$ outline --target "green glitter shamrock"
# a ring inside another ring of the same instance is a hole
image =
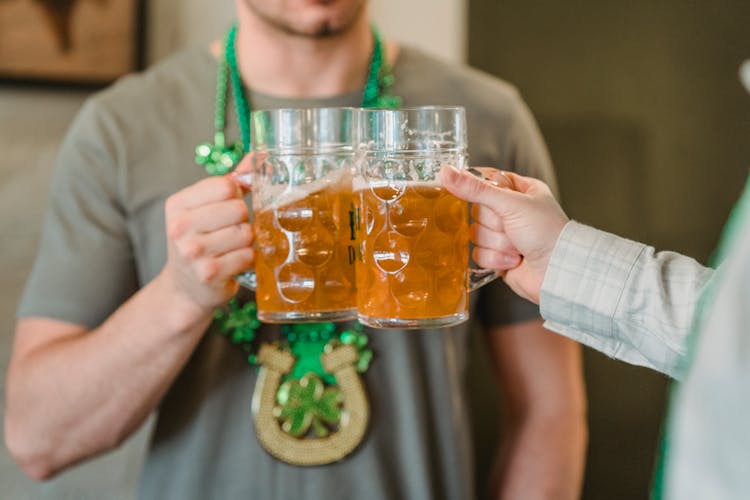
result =
[[[315,436],[320,438],[325,437],[330,433],[330,427],[339,423],[341,417],[342,397],[341,391],[334,387],[326,387],[320,378],[313,373],[308,373],[298,380],[289,380],[282,384],[277,394],[277,401],[279,405],[274,410],[274,414],[282,424],[282,429],[287,433],[297,438],[305,436],[312,429]]]
[[[251,301],[241,306],[236,298],[232,298],[228,303],[228,309],[222,309],[215,311],[214,316],[221,334],[226,336],[234,343],[240,345],[247,352],[253,352],[253,342],[256,336],[256,331],[260,326],[260,322],[257,318],[257,307],[255,302]],[[251,354],[248,359],[250,363],[255,364],[257,362],[255,354]]]

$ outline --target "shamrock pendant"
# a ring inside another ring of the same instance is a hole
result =
[[[195,163],[205,168],[207,173],[212,176],[220,176],[232,171],[242,158],[244,152],[242,144],[236,142],[229,145],[226,144],[223,132],[216,132],[213,144],[209,142],[202,143],[197,146],[195,152]]]
[[[274,408],[274,414],[282,424],[282,429],[288,434],[296,438],[304,437],[312,428],[314,436],[320,438],[328,436],[331,431],[330,427],[340,424],[342,413],[343,397],[340,389],[335,386],[326,387],[321,379],[316,374],[309,372],[300,379],[291,379],[281,384],[277,392],[277,402],[279,406]]]

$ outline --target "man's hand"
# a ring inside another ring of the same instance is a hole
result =
[[[504,277],[507,284],[519,295],[538,304],[540,290],[553,249],[568,219],[546,184],[539,180],[489,168],[478,169],[490,181],[484,181],[467,172],[448,166],[441,170],[440,179],[446,189],[459,198],[474,203],[472,210],[473,223],[471,227],[471,238],[476,246],[473,257],[477,264],[485,268],[506,270]]]
[[[231,175],[220,177],[213,177],[202,180],[170,196],[165,205],[166,227],[168,250],[167,262],[160,276],[174,292],[187,298],[204,312],[208,312],[225,302],[237,292],[238,285],[234,278],[236,274],[249,270],[254,266],[254,252],[251,245],[254,238],[253,228],[249,222],[248,209],[243,199],[248,187]]]

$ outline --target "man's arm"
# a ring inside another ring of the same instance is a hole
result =
[[[134,296],[97,329],[89,330],[80,325],[44,318],[24,318],[19,321],[6,384],[5,436],[9,450],[27,475],[36,480],[48,479],[67,466],[116,447],[140,425],[157,405],[189,357],[210,320],[210,313],[197,316],[190,305],[164,290],[159,281],[154,281]]]
[[[19,322],[7,380],[6,397],[5,434],[8,448],[27,474],[36,479],[46,479],[67,466],[116,446],[136,428],[156,406],[189,357],[209,323],[214,309],[235,294],[238,286],[232,277],[253,266],[252,233],[242,189],[231,177],[213,177],[199,182],[171,196],[165,208],[168,249],[167,262],[159,275],[122,305],[96,328],[88,329],[78,324],[43,318],[29,313]]]
[[[704,290],[715,277],[714,271],[701,265],[691,258],[671,252],[656,252],[653,248],[569,220],[544,182],[510,173],[502,174],[492,169],[483,169],[483,173],[495,181],[494,185],[446,166],[441,172],[441,179],[448,190],[458,197],[474,203],[472,240],[476,245],[473,256],[478,265],[490,269],[504,270],[504,281],[519,295],[540,305],[548,328],[618,359],[657,370],[679,379],[695,310]]]
[[[586,402],[579,346],[544,329],[541,320],[529,321],[489,329],[489,338],[495,369],[503,396],[505,417],[503,439],[495,474],[497,498],[519,500],[566,500],[579,498],[583,477],[587,439]]]
[[[681,378],[690,328],[701,293],[713,277],[714,271],[701,265],[691,258],[667,251],[656,252],[654,248],[571,221],[564,227],[552,251],[540,291],[540,306],[548,328],[620,360],[654,369],[677,379]]]

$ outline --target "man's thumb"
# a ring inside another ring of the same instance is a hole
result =
[[[508,198],[514,194],[512,190],[512,182],[508,179],[506,187],[499,183],[482,179],[465,170],[459,170],[451,166],[444,166],[441,170],[439,174],[440,181],[447,190],[457,197],[466,201],[473,203],[479,203],[487,206],[499,214],[505,211],[508,202]]]

